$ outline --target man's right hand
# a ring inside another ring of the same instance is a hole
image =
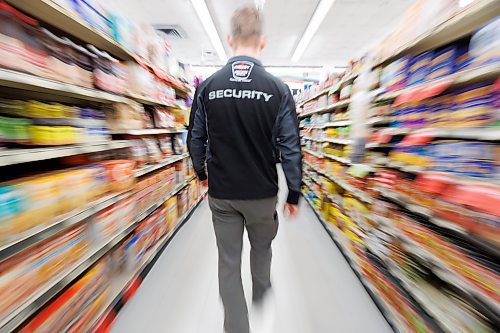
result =
[[[299,210],[298,205],[294,205],[292,204],[286,203],[284,209],[285,216],[289,218],[295,218],[298,214]]]
[[[201,180],[201,184],[204,188],[208,188],[208,180],[207,179],[202,181]]]

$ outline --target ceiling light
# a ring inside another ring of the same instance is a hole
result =
[[[227,61],[227,56],[223,45],[217,31],[214,23],[207,6],[204,0],[191,0],[193,6],[208,36],[219,57],[223,62]]]
[[[255,5],[259,11],[262,11],[264,8],[266,0],[254,0],[255,4]]]
[[[314,13],[293,54],[291,60],[292,62],[296,62],[300,59],[320,25],[328,13],[335,0],[321,0],[316,9]]]

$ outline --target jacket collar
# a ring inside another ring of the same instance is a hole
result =
[[[262,66],[262,62],[259,60],[255,58],[247,56],[234,56],[228,60],[228,64],[235,63],[233,62],[240,61],[249,61],[259,66]]]

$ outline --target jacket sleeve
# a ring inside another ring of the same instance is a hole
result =
[[[190,122],[188,128],[188,148],[193,164],[193,166],[198,177],[202,181],[207,179],[207,175],[205,170],[206,158],[206,153],[208,136],[207,129],[206,114],[202,97],[199,91],[195,91],[195,98],[191,109]]]
[[[297,118],[295,103],[288,87],[286,87],[286,91],[282,98],[277,119],[277,145],[281,153],[282,165],[286,178],[289,191],[287,203],[293,204],[297,204],[299,200],[302,175],[302,155],[300,143],[298,117]]]

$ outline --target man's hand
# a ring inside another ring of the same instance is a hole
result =
[[[285,216],[286,216],[289,218],[294,218],[298,215],[298,211],[299,211],[298,205],[294,205],[292,204],[286,203],[284,209]]]
[[[208,188],[208,180],[207,179],[202,181],[201,180],[201,184],[204,188]]]

